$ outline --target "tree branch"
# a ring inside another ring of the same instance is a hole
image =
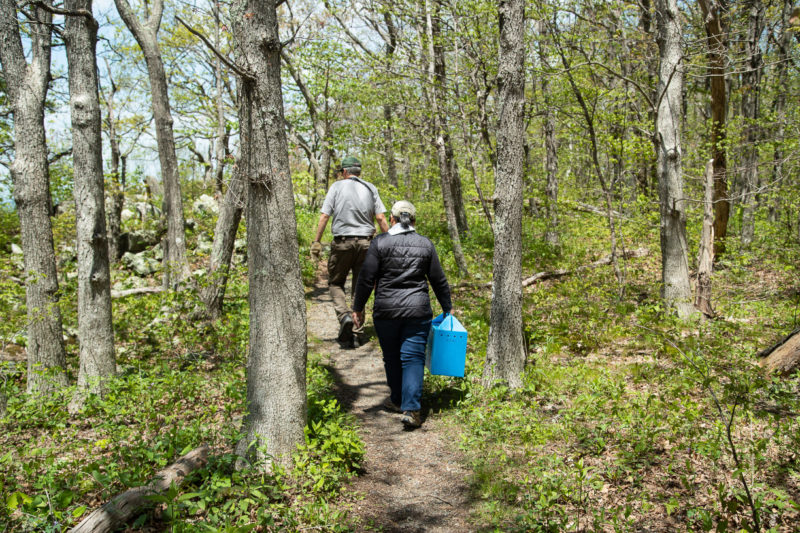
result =
[[[36,1],[32,2],[27,2],[23,5],[29,4],[40,8],[53,14],[68,16],[80,16],[88,18],[91,21],[97,23],[91,12],[83,9],[73,10],[68,10],[59,8],[46,4],[41,1]]]
[[[253,79],[253,75],[248,72],[234,62],[230,60],[215,47],[208,39],[208,38],[199,31],[189,25],[178,16],[176,14],[175,19],[180,23],[191,33],[199,38],[223,63],[241,77],[248,79]]]

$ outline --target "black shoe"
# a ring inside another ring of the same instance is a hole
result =
[[[356,348],[357,347],[354,342],[352,338],[351,340],[347,341],[340,341],[338,342],[340,349],[347,350],[351,350]]]
[[[350,315],[345,315],[341,321],[340,324],[339,334],[338,335],[337,340],[340,344],[344,343],[353,344],[353,330],[354,324],[352,319]]]

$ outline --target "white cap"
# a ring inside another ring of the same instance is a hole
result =
[[[391,212],[394,217],[399,219],[402,213],[408,213],[412,219],[416,219],[416,210],[414,206],[411,202],[405,200],[401,200],[393,204]]]

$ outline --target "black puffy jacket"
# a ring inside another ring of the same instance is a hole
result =
[[[412,231],[395,235],[384,233],[379,235],[372,241],[359,274],[353,306],[354,311],[362,311],[373,289],[375,293],[373,312],[373,319],[431,318],[432,312],[428,289],[428,280],[443,310],[448,312],[452,309],[450,289],[433,244],[429,239]]]

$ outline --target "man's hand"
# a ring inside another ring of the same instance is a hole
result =
[[[313,258],[318,259],[322,250],[322,246],[320,242],[318,241],[314,241],[311,245],[311,254]]]
[[[364,323],[364,313],[362,310],[361,312],[353,311],[352,316],[354,324],[354,328],[357,329],[361,327]]]

